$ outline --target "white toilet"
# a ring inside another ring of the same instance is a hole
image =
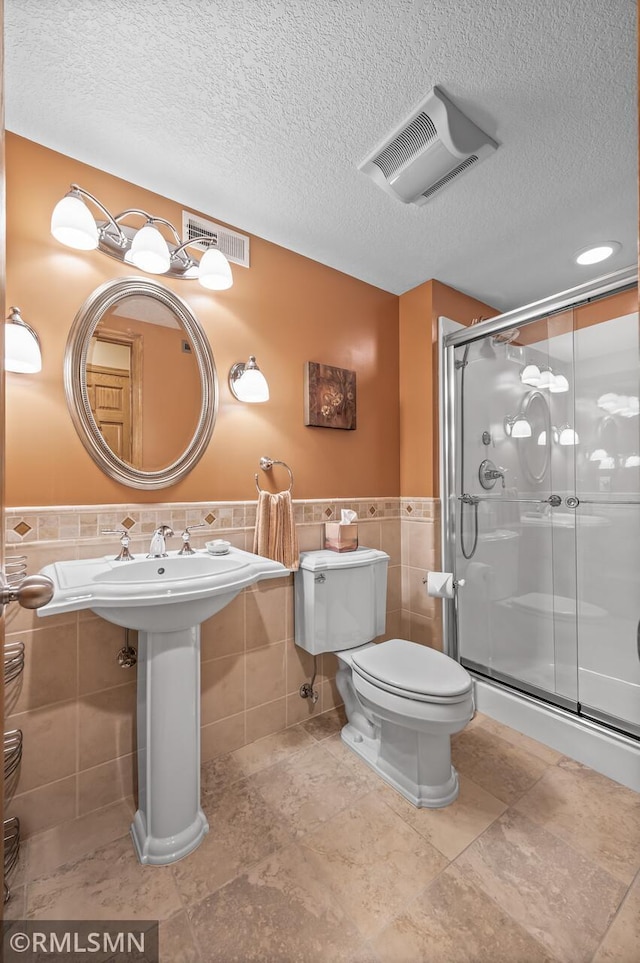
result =
[[[371,640],[384,633],[386,616],[386,590],[389,556],[378,550],[363,548],[342,555],[328,550],[301,553],[299,570],[295,576],[295,643],[311,653],[335,652],[339,660],[336,682],[344,703],[348,721],[342,730],[342,740],[388,782],[417,807],[440,808],[456,800],[459,789],[457,773],[451,764],[450,735],[462,730],[475,713],[471,677],[463,667],[443,653],[403,639],[392,639],[376,645]]]

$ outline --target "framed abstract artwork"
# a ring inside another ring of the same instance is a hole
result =
[[[354,430],[356,426],[356,375],[355,371],[315,362],[305,362],[305,425],[310,426]]]

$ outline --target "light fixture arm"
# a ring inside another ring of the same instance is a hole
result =
[[[70,186],[70,191],[88,199],[97,206],[100,211],[106,216],[108,222],[113,226],[120,243],[124,246],[128,243],[126,238],[119,226],[117,220],[101,202],[92,194],[73,182]]]
[[[191,260],[186,252],[186,248],[190,245],[200,242],[206,242],[210,248],[218,249],[217,238],[215,243],[210,235],[198,235],[187,240],[175,248],[172,253],[172,258],[177,258],[184,254],[186,259]]]
[[[141,209],[128,209],[116,215],[116,216],[113,220],[117,222],[130,215],[139,215],[145,218],[147,223],[154,224],[159,223],[164,225],[170,229],[176,242],[180,243],[180,238],[174,226],[166,219],[152,215]]]

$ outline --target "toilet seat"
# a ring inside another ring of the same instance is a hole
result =
[[[353,652],[351,659],[352,671],[371,685],[398,697],[418,702],[448,704],[466,701],[472,688],[472,681],[467,671],[458,663],[444,654],[428,647],[402,639],[391,639],[378,645],[368,646]]]

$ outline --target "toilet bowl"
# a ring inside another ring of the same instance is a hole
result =
[[[471,677],[461,665],[442,653],[404,639],[392,639],[375,645],[372,640],[384,631],[388,555],[377,550],[360,549],[347,557],[327,551],[302,553],[296,580],[296,643],[311,652],[334,651],[338,657],[337,686],[345,706],[347,722],[340,734],[345,744],[416,807],[439,808],[454,802],[459,790],[457,773],[451,763],[450,736],[463,729],[475,713]]]

